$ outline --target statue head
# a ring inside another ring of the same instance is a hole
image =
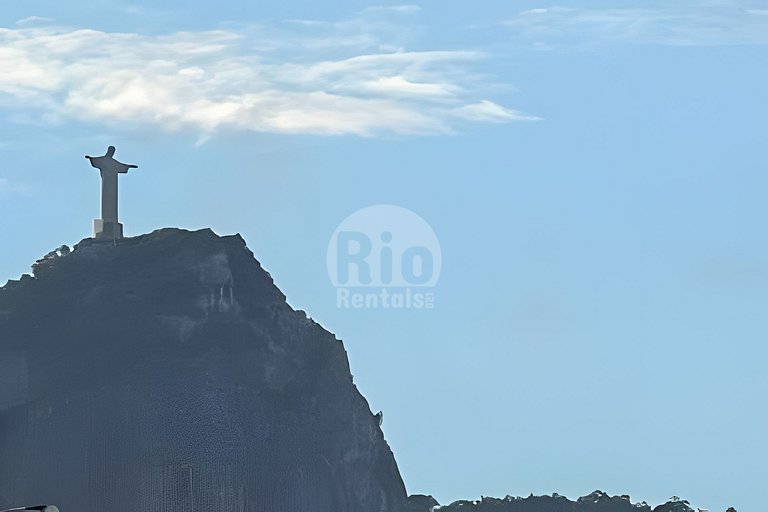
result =
[[[107,150],[106,156],[111,158],[112,157],[114,156],[115,152],[115,147],[113,146],[109,146]]]

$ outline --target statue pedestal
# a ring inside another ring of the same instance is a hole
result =
[[[123,226],[120,222],[105,221],[101,219],[94,219],[94,238],[99,239],[115,240],[123,238]]]

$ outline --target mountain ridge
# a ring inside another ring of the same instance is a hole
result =
[[[172,228],[118,241],[83,240],[70,251],[60,248],[35,263],[34,276],[8,282],[0,291],[0,454],[0,509],[22,503],[55,502],[62,510],[132,512],[155,512],[158,506],[207,512],[251,510],[302,510],[322,512],[402,511],[407,497],[394,457],[369,406],[353,383],[344,344],[301,311],[293,310],[239,235],[220,237],[210,230],[189,231]]]

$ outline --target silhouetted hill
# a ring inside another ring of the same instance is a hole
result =
[[[395,460],[367,403],[354,386],[343,344],[302,312],[294,311],[239,236],[219,237],[209,230],[193,232],[167,228],[145,236],[107,242],[85,239],[70,254],[64,247],[35,264],[35,277],[9,282],[0,292],[0,507],[52,501],[64,511],[91,512],[230,511],[401,512],[407,497]]]
[[[445,506],[441,506],[430,496],[410,496],[408,512],[695,512],[686,501],[675,499],[652,509],[646,502],[632,503],[629,496],[611,496],[599,490],[573,501],[556,493],[551,496],[530,496],[526,498],[508,496],[503,499],[484,497],[480,500],[473,501],[461,500]]]

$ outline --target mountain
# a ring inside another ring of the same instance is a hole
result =
[[[34,274],[0,287],[0,508],[43,502],[55,503],[65,512],[228,512],[232,511],[307,512],[402,512],[407,495],[392,453],[370,408],[353,383],[344,344],[302,312],[294,310],[239,236],[220,237],[209,231],[164,230],[115,242],[85,239],[70,252],[65,246],[35,263]]]
[[[653,509],[644,503],[633,504],[627,496],[612,497],[599,491],[573,501],[559,495],[461,501],[442,507],[432,496],[407,496],[396,462],[375,416],[353,383],[344,344],[301,311],[294,311],[240,236],[219,237],[209,230],[166,229],[120,241],[85,239],[71,250],[64,245],[33,264],[34,274],[0,287],[0,509],[41,502],[56,503],[63,512],[693,512],[687,502],[676,499]]]

